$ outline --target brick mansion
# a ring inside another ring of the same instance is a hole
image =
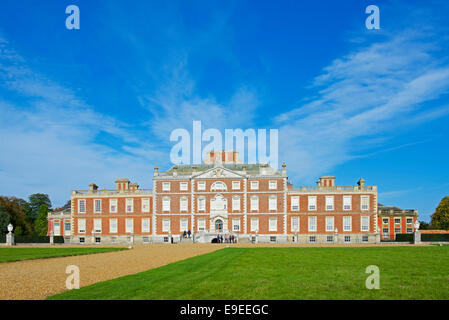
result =
[[[377,186],[367,186],[362,178],[353,186],[336,186],[334,176],[321,176],[316,186],[294,187],[289,182],[285,163],[279,170],[265,164],[245,164],[239,161],[237,152],[211,152],[203,164],[174,166],[164,173],[155,167],[151,189],[141,189],[137,183],[132,183],[127,179],[115,180],[115,190],[102,190],[92,183],[88,190],[74,190],[71,195],[71,209],[48,213],[48,235],[64,236],[65,242],[76,243],[99,243],[103,244],[191,242],[210,243],[220,235],[233,235],[238,242],[263,242],[284,243],[288,242],[322,244],[378,243],[382,240],[393,240],[396,233],[413,233],[418,214],[416,210],[404,210],[394,207],[385,207],[377,203]],[[184,238],[184,231],[192,236]]]

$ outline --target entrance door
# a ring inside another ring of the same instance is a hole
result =
[[[223,230],[223,221],[221,219],[217,219],[215,222],[215,231],[218,232],[222,232]]]

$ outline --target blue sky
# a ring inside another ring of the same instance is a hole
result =
[[[254,128],[279,129],[279,160],[286,162],[289,176],[295,185],[313,185],[321,174],[335,174],[338,185],[353,185],[362,176],[368,185],[378,185],[380,203],[419,210],[422,220],[428,220],[441,198],[449,193],[448,91],[449,87],[448,23],[449,5],[444,1],[258,1],[60,1],[2,0],[0,14],[0,181],[0,194],[21,197],[37,192],[48,193],[56,206],[69,199],[71,189],[85,189],[91,181],[103,188],[113,188],[114,179],[126,177],[150,189],[153,166],[169,169],[170,133],[175,128],[192,129],[192,120],[201,120],[204,128]],[[65,8],[73,3],[81,10],[81,30],[65,29]],[[370,3],[380,7],[381,30],[367,30],[365,9]]]

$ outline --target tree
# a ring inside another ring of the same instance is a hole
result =
[[[445,230],[449,230],[449,196],[447,196],[442,199],[431,218],[431,225],[436,229]]]
[[[48,227],[48,223],[47,216],[49,209],[47,205],[46,204],[42,204],[39,209],[37,217],[35,221],[34,228],[34,233],[39,236],[45,236],[47,235]]]
[[[26,220],[32,227],[33,223],[33,217],[32,210],[30,204],[26,201],[22,199],[17,199],[17,202],[20,207],[25,214],[26,218]]]
[[[418,221],[420,222],[420,226],[419,229],[422,230],[430,230],[431,228],[431,227],[430,223],[428,223],[424,221]]]
[[[24,200],[13,197],[0,197],[0,206],[1,210],[5,211],[9,218],[9,222],[14,226],[15,230],[15,234],[20,235],[18,234],[30,235],[32,231],[32,226],[27,220],[26,213],[24,212],[23,203]]]
[[[0,203],[0,236],[7,234],[7,227],[10,222],[10,217],[8,213],[2,205]]]
[[[52,206],[49,196],[46,194],[37,193],[29,196],[29,205],[31,209],[32,219],[33,221],[37,218],[38,214],[38,212],[42,204],[47,205],[47,206],[49,210]]]

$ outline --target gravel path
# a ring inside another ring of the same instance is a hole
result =
[[[116,252],[112,252],[77,256],[34,260],[29,260],[6,263],[0,263],[0,299],[4,300],[8,299],[35,300],[43,299],[48,296],[67,291],[65,284],[66,280],[69,275],[65,273],[67,265],[77,265],[80,270],[80,287],[86,286],[98,282],[140,272],[165,265],[177,261],[211,252],[220,249],[224,245],[201,244],[203,245],[183,244],[172,245],[162,244],[160,245],[135,245],[133,249]]]

